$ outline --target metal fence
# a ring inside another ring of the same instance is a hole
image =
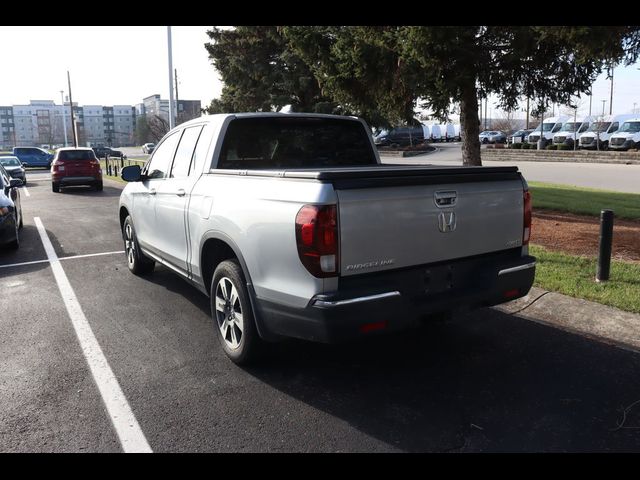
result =
[[[148,160],[140,160],[130,159],[123,157],[118,158],[106,156],[104,163],[104,171],[106,175],[118,177],[122,169],[127,166],[134,165],[138,165],[142,168],[147,161]]]

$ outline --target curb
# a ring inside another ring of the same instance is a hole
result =
[[[613,345],[636,352],[640,352],[640,315],[586,300],[575,298],[554,292],[550,292],[533,286],[529,293],[524,297],[492,308],[507,314],[520,316],[526,319],[574,333],[608,344]]]

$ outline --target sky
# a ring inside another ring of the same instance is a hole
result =
[[[74,101],[81,105],[134,105],[141,102],[144,97],[159,93],[163,99],[168,99],[169,89],[167,26],[36,26],[1,26],[0,63],[4,68],[0,77],[0,105],[26,104],[31,100],[54,100],[58,105],[61,100],[60,90],[68,94],[67,69],[71,76]],[[210,40],[206,33],[211,26],[172,26],[173,67],[178,70],[178,91],[180,99],[201,101],[203,108],[220,95],[222,85],[203,45]],[[640,113],[640,63],[629,67],[617,67],[614,72],[614,90],[613,113],[633,113],[634,101],[636,112]],[[603,72],[593,85],[592,110],[593,115],[602,113],[602,100],[606,100],[605,113],[609,113],[610,83]],[[489,97],[489,117],[500,117],[494,99]],[[589,97],[584,95],[579,113],[589,114]],[[525,118],[522,110],[516,116]]]
[[[163,99],[169,99],[168,43],[166,26],[69,26],[45,26],[31,27],[1,26],[0,63],[3,67],[0,77],[0,105],[26,104],[31,100],[54,100],[57,105],[61,102],[60,90],[68,94],[66,70],[70,71],[73,101],[81,105],[133,105],[141,102],[144,97],[159,93]],[[203,108],[220,95],[222,85],[203,45],[210,40],[206,33],[210,26],[172,26],[173,67],[178,71],[178,94],[182,100],[201,100]]]

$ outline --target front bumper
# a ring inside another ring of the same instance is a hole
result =
[[[338,291],[313,297],[306,308],[298,309],[258,299],[256,304],[262,327],[271,334],[329,343],[352,339],[374,331],[387,332],[405,329],[419,324],[422,318],[428,315],[447,311],[495,305],[527,295],[533,283],[535,274],[535,258],[530,256],[520,256],[520,248],[509,251],[394,271],[340,278]]]

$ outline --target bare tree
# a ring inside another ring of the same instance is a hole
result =
[[[492,129],[502,131],[508,134],[518,129],[520,124],[520,121],[514,117],[514,111],[507,111],[501,113],[500,117],[493,122]]]
[[[148,122],[149,130],[151,136],[155,143],[159,142],[169,130],[169,124],[167,120],[158,115],[153,115],[148,118]]]

